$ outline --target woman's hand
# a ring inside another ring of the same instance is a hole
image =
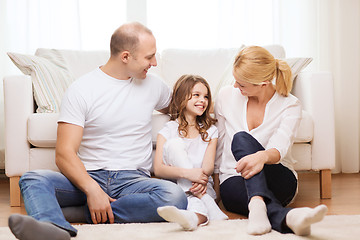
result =
[[[185,169],[185,178],[189,180],[194,183],[197,183],[205,185],[208,183],[208,176],[205,174],[203,169],[201,168],[195,168],[191,169]]]
[[[194,183],[193,184],[193,185],[189,190],[193,195],[199,198],[201,198],[205,193],[206,195],[207,188],[207,184],[203,185],[204,184]]]
[[[268,157],[265,151],[259,151],[259,152],[246,156],[239,160],[236,165],[236,171],[242,175],[245,179],[248,179],[252,177],[258,173],[263,169],[264,165],[268,161]]]

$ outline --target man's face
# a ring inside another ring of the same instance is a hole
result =
[[[128,69],[130,77],[136,78],[139,79],[145,79],[148,71],[150,67],[155,66],[157,65],[157,61],[155,57],[156,51],[156,41],[153,35],[145,33],[141,33],[139,37],[139,43],[138,47],[134,53],[130,53],[131,57],[128,63]]]

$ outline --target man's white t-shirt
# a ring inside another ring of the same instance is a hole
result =
[[[64,122],[80,126],[84,128],[82,141],[77,154],[85,166],[86,170],[96,170],[100,169],[109,170],[141,170],[149,174],[152,163],[152,149],[151,122],[153,110],[159,110],[167,107],[170,101],[171,95],[171,91],[167,85],[160,79],[154,75],[148,74],[145,80],[119,80],[105,74],[99,67],[91,72],[81,77],[72,84],[67,91],[63,99],[61,107],[60,116],[58,122]]]

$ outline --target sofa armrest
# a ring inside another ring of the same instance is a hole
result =
[[[5,132],[5,162],[6,174],[8,177],[19,176],[29,170],[29,155],[30,145],[27,139],[27,123],[29,116],[33,111],[34,107],[32,85],[31,78],[28,76],[21,75],[17,76],[4,77],[4,98]]]
[[[304,110],[308,112],[312,117],[314,124],[314,136],[312,142],[312,170],[331,169],[335,168],[335,126],[334,103],[333,78],[330,72],[303,72],[305,73],[300,73],[294,83],[294,88],[293,93],[302,103]]]

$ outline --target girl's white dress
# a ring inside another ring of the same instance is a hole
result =
[[[177,121],[169,121],[159,132],[166,140],[163,149],[163,160],[166,165],[184,168],[201,168],[204,156],[209,142],[203,141],[200,135],[193,139],[181,137],[178,132],[178,127],[179,125]],[[209,212],[203,201],[192,195],[188,191],[192,184],[188,179],[179,179],[177,182],[187,194],[188,198],[188,208],[186,209],[205,216],[211,219],[211,213],[209,217]],[[213,181],[211,177],[209,177],[209,181],[207,185],[207,194],[213,199],[217,198],[213,186]],[[218,138],[218,129],[213,125],[207,131],[209,140]]]

